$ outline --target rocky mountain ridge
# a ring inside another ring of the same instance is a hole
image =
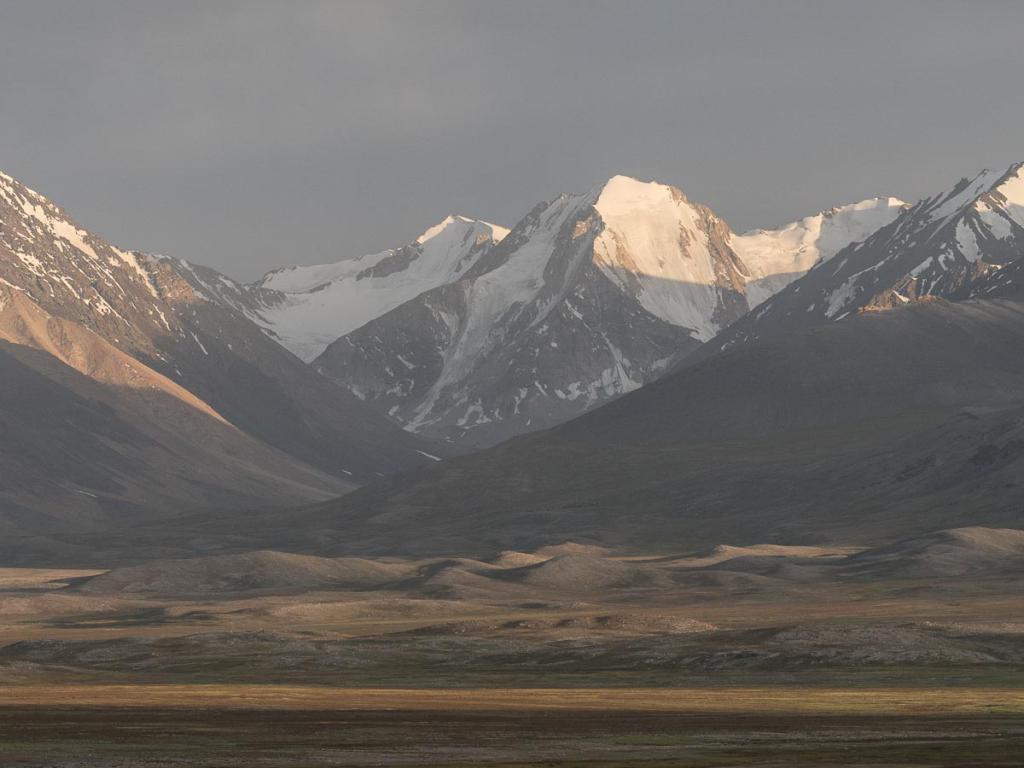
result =
[[[844,247],[832,259],[819,263],[798,280],[784,288],[709,344],[701,356],[750,340],[789,333],[810,326],[840,320],[858,312],[881,310],[936,298],[959,299],[974,295],[995,295],[1007,289],[1024,256],[1024,163],[1017,163],[1002,172],[984,171],[971,179],[962,179],[949,189],[919,201],[863,241]]]

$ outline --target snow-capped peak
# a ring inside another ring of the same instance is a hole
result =
[[[421,245],[443,235],[454,235],[461,238],[465,236],[467,232],[476,231],[481,235],[489,237],[494,242],[499,242],[509,233],[508,229],[485,221],[472,219],[458,214],[448,215],[444,220],[429,228],[415,240],[415,244]]]
[[[705,206],[690,202],[678,188],[619,175],[609,180],[598,192],[594,206],[605,226],[595,243],[595,262],[622,288],[636,291],[641,304],[652,314],[675,325],[691,328],[696,339],[707,340],[733,318],[736,312],[755,307],[821,261],[827,260],[852,242],[860,241],[894,220],[907,205],[893,197],[871,199],[827,210],[775,230],[758,230],[735,236],[724,222]]]
[[[503,227],[453,214],[427,230],[410,245],[324,265],[291,267],[269,272],[255,286],[280,293],[280,300],[253,312],[250,317],[269,331],[296,355],[308,361],[319,355],[328,344],[426,291],[456,281],[510,231]]]
[[[947,218],[958,213],[973,204],[976,200],[994,187],[1000,178],[999,174],[987,168],[971,179],[963,178],[948,192],[923,201],[922,208],[932,222]]]
[[[944,222],[970,209],[980,212],[997,207],[1008,207],[1008,210],[1024,208],[1024,179],[1022,175],[1024,163],[1015,163],[1002,172],[985,169],[972,178],[962,178],[950,191],[922,200],[918,205],[921,221],[931,223]]]
[[[732,315],[734,310],[723,307],[722,292],[741,288],[738,266],[729,259],[725,242],[729,229],[706,207],[692,203],[676,188],[655,182],[645,182],[621,175],[612,178],[602,188],[594,206],[605,226],[594,242],[594,260],[598,267],[625,292],[632,294],[647,311],[664,321],[690,330],[696,340],[710,339]]]
[[[704,228],[701,220],[711,213],[702,207],[691,205],[679,189],[653,181],[647,182],[623,175],[613,177],[599,189],[594,206],[606,228],[598,238],[598,262],[615,265],[632,272],[671,279],[674,267],[682,263],[678,256],[686,257],[687,243],[693,238],[686,236]]]
[[[877,197],[846,205],[838,206],[773,230],[760,229],[733,236],[731,244],[749,269],[752,280],[747,286],[751,307],[756,306],[816,265],[830,260],[838,252],[852,243],[859,242],[896,219],[909,206],[903,201],[894,197]]]
[[[987,223],[992,224],[991,214],[999,209],[1005,217],[1020,225],[1024,226],[1024,163],[1018,163],[1013,165],[994,182],[991,187],[976,200],[973,207],[983,219],[987,219]]]
[[[795,257],[814,255],[817,261],[826,261],[852,242],[857,242],[894,220],[909,205],[896,197],[874,197],[850,204],[837,206],[774,229],[754,229],[733,237],[733,241],[750,259],[752,266],[758,265],[780,251],[790,253]]]
[[[624,175],[615,175],[600,187],[595,207],[604,219],[642,215],[648,211],[664,206],[674,200],[680,193],[672,187],[653,181],[643,181]]]

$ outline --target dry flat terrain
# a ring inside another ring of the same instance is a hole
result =
[[[870,549],[769,545],[643,556],[570,543],[529,552],[505,552],[486,561],[467,558],[327,558],[272,551],[146,561],[105,570],[0,569],[0,765],[48,766],[281,765],[771,765],[942,766],[1021,765],[1024,748],[1024,531],[973,528],[943,531]]]

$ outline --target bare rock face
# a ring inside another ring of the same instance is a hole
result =
[[[899,201],[858,204],[832,222],[832,211],[776,231],[736,235],[707,207],[692,203],[676,188],[619,176],[592,192],[540,204],[453,281],[424,292],[341,337],[312,362],[316,369],[413,431],[466,445],[484,445],[559,423],[654,380],[769,295],[853,238],[887,222],[899,212]]]
[[[976,282],[972,289],[972,296],[980,298],[1018,297],[1024,294],[1024,254],[1022,257],[1003,266]]]

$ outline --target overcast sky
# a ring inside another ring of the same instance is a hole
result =
[[[185,257],[249,280],[278,265],[322,262],[403,244],[452,211],[511,225],[539,200],[590,188],[616,172],[675,184],[740,230],[784,222],[844,202],[887,193],[913,200],[981,169],[1024,159],[1024,2],[704,0],[700,2],[508,0],[468,2],[190,2],[0,1],[0,167],[65,207],[80,223],[120,245]]]

